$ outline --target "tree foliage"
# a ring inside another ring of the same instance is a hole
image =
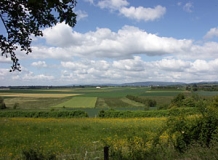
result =
[[[147,98],[143,98],[136,96],[130,95],[128,95],[125,97],[136,102],[141,103],[148,107],[155,107],[157,103],[155,100]]]
[[[15,52],[18,48],[23,51],[27,54],[32,52],[31,45],[32,40],[31,37],[32,35],[37,36],[43,36],[42,29],[46,27],[51,27],[56,24],[60,22],[64,22],[70,26],[74,27],[76,23],[76,15],[73,10],[76,4],[76,0],[12,0],[14,1],[8,0],[0,0],[0,20],[4,26],[6,31],[6,35],[0,33],[0,47],[2,56],[6,55],[6,57],[10,56],[13,63],[12,64],[11,71],[20,70],[20,64],[18,63],[18,59]]]
[[[6,109],[6,105],[5,105],[3,97],[0,97],[0,109]]]
[[[155,143],[159,144],[161,137],[162,134],[166,133],[169,137],[167,142],[169,146],[173,145],[174,148],[178,151],[182,153],[186,151],[190,146],[197,144],[204,148],[209,148],[214,146],[212,145],[217,145],[218,141],[217,136],[218,138],[218,106],[217,108],[218,97],[214,97],[212,101],[212,102],[207,101],[202,99],[197,102],[196,107],[198,111],[195,116],[189,116],[185,114],[184,115],[185,111],[184,109],[180,110],[176,109],[175,108],[170,110],[170,115],[167,120],[166,125],[157,137],[158,137]]]

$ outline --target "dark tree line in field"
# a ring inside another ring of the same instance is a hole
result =
[[[17,110],[15,111],[7,110],[3,112],[0,112],[0,117],[20,117],[37,118],[66,118],[83,117],[88,117],[88,114],[84,111],[77,110],[55,111],[33,111]]]
[[[148,107],[155,107],[157,103],[156,102],[155,100],[147,98],[143,98],[136,96],[130,95],[128,95],[125,97],[136,102],[141,103]]]
[[[175,85],[174,85],[172,86],[151,86],[151,90],[175,90],[183,88],[183,86],[177,85],[179,86]]]
[[[218,85],[199,85],[193,84],[195,85],[190,85],[186,86],[186,90],[191,91],[196,91],[200,90],[205,91],[218,91]]]

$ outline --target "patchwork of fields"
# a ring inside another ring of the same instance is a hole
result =
[[[170,103],[173,97],[180,93],[191,94],[191,92],[183,89],[166,91],[160,90],[151,90],[150,87],[105,87],[99,89],[92,87],[85,88],[81,88],[49,89],[36,89],[4,90],[0,90],[0,97],[3,97],[6,105],[11,110],[16,102],[20,106],[16,109],[53,109],[64,109],[62,108],[75,109],[81,108],[83,109],[87,108],[88,109],[106,109],[125,108],[131,110],[140,109],[144,110],[144,104],[133,101],[126,98],[126,95],[130,95],[137,96],[144,98],[149,98],[154,100],[157,102],[157,106],[165,105]],[[218,93],[212,92],[199,92],[200,95],[209,96],[215,95]]]
[[[76,110],[86,111],[90,118],[9,118],[5,117],[0,119],[0,159],[21,159],[23,151],[32,152],[33,149],[38,152],[47,155],[54,154],[61,159],[103,159],[103,147],[106,145],[111,147],[111,155],[121,153],[128,158],[130,156],[136,156],[145,154],[156,157],[155,159],[162,159],[171,157],[171,159],[182,159],[172,148],[172,146],[164,146],[168,141],[168,135],[161,130],[166,126],[167,118],[162,117],[167,110],[160,110],[156,111],[159,106],[163,105],[167,105],[180,93],[190,97],[193,93],[184,89],[164,90],[153,90],[149,87],[105,87],[99,89],[92,87],[86,88],[49,89],[40,89],[0,90],[0,97],[3,97],[5,103],[8,111],[29,111],[36,112],[45,111],[52,113],[61,111],[65,112]],[[163,112],[158,118],[152,115],[152,118],[131,118],[127,117],[123,118],[98,118],[97,114],[103,110],[103,114],[109,111],[114,114],[119,110],[131,111],[136,110],[141,113],[145,110],[145,104],[128,99],[126,95],[130,95],[144,99],[151,99],[157,102],[156,107],[150,107],[148,112],[155,114]],[[203,91],[199,91],[194,92],[206,98],[210,98],[211,96],[218,95],[218,92]],[[160,145],[159,155],[150,148],[157,140],[164,144]],[[201,151],[201,149],[194,154],[198,155]],[[198,112],[192,109],[194,115]],[[7,112],[1,111],[4,115]],[[185,156],[192,157],[192,154]],[[159,139],[154,139],[159,135]],[[192,119],[196,120],[195,115]],[[211,151],[203,150],[210,153]],[[186,107],[188,112],[189,107]],[[213,152],[216,151],[213,147]]]
[[[5,102],[7,107],[12,108],[15,103],[19,103],[19,109],[38,109],[65,108],[110,108],[125,107],[129,108],[133,107],[143,108],[144,106],[143,104],[132,101],[126,98],[126,95],[132,95],[136,96],[149,97],[154,99],[161,103],[169,103],[172,97],[179,93],[179,91],[173,91],[165,93],[161,91],[161,92],[157,91],[151,92],[149,87],[107,87],[98,89],[94,88],[76,88],[68,89],[70,88],[64,89],[38,89],[8,90],[7,91],[1,90],[0,92],[0,96],[5,98]]]

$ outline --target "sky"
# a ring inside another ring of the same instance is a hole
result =
[[[11,64],[10,59],[0,55],[0,86],[53,85],[51,86],[63,85],[106,84],[110,83],[115,84],[134,82],[156,81],[179,82],[189,83],[207,81],[218,81],[218,0],[212,0],[136,0],[78,0],[74,10],[77,14],[77,24],[73,29],[62,22],[53,27],[43,29],[43,37],[33,37],[32,48],[33,52],[27,55],[23,52],[17,51],[17,56],[21,64],[21,71],[9,72]],[[0,34],[4,34],[5,30],[0,20]]]

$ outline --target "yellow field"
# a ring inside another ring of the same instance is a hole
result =
[[[123,148],[130,143],[128,138],[131,137],[131,144],[135,147],[139,147],[143,136],[147,136],[150,140],[165,122],[166,118],[139,118],[119,119],[83,118],[75,118],[71,119],[65,118],[57,118],[59,119],[51,118],[0,118],[0,124],[1,128],[0,133],[0,159],[19,159],[23,150],[36,149],[42,149],[45,154],[52,152],[57,156],[78,154],[77,155],[81,156],[76,159],[85,159],[84,156],[87,151],[92,152],[96,148],[99,150],[103,150],[103,146],[107,144],[116,149]],[[87,155],[86,159],[95,159],[90,156],[92,155]],[[102,151],[100,155],[104,155]]]
[[[16,93],[18,94],[14,93],[0,93],[0,96],[7,97],[21,97],[36,98],[60,98],[74,96],[81,95],[79,94],[40,94],[36,93],[34,94],[30,93],[32,94],[26,93]]]

